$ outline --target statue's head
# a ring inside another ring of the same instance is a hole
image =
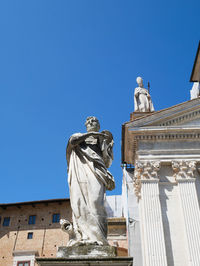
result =
[[[100,124],[97,118],[93,116],[89,116],[91,117],[87,117],[85,124],[87,131],[88,132],[94,131],[97,132],[100,130]]]
[[[143,87],[143,79],[141,77],[137,77],[136,81],[139,87]]]

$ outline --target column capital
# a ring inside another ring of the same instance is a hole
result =
[[[139,197],[140,197],[141,183],[144,182],[158,182],[159,180],[158,172],[160,168],[160,161],[156,160],[154,161],[136,161],[135,166],[134,178],[134,182],[135,194]]]
[[[177,181],[191,181],[195,180],[194,172],[196,169],[197,161],[194,160],[190,161],[183,160],[179,161],[174,160],[173,162],[172,160],[172,168],[174,172],[174,176]]]

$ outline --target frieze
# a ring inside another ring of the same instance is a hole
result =
[[[170,139],[170,140],[177,139],[198,139],[200,138],[200,134],[194,133],[186,133],[182,134],[163,134],[149,135],[151,134],[147,135],[138,135],[133,137],[137,140],[153,140],[157,139],[155,140]]]

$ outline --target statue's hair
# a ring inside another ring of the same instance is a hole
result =
[[[94,119],[96,122],[97,120],[97,122],[99,126],[99,130],[100,128],[100,124],[98,119],[94,116],[91,116],[87,117],[85,124],[86,127],[87,125],[89,121],[89,120]]]

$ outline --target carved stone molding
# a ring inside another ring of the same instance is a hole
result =
[[[136,161],[135,165],[134,180],[134,186],[135,194],[140,198],[141,184],[142,182],[140,181],[148,181],[146,180],[153,181],[158,180],[158,172],[160,168],[160,161]]]
[[[188,133],[184,132],[186,133],[169,133],[171,134],[165,133],[155,134],[149,134],[151,133],[144,135],[136,135],[134,138],[137,140],[167,140],[184,139],[198,139],[200,138],[200,134],[198,133]]]
[[[190,180],[194,178],[195,178],[194,173],[194,172],[196,169],[197,161],[187,161],[183,160],[181,161],[172,161],[172,168],[174,171],[174,176],[177,181],[182,180]]]
[[[160,124],[160,126],[168,126],[175,125],[179,124],[178,125],[191,120],[191,119],[198,118],[200,117],[200,110],[196,110],[196,111],[188,113],[182,116],[177,117]]]

